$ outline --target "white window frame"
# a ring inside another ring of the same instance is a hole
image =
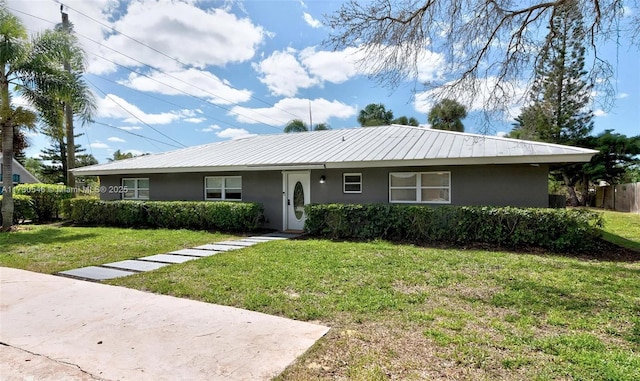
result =
[[[242,187],[242,176],[206,176],[204,179],[204,199],[208,201],[242,201],[243,188]],[[221,198],[211,198],[207,197],[207,191],[210,189],[218,189],[216,188],[207,188],[207,179],[222,179]],[[239,188],[227,188],[227,179],[231,179],[229,178],[240,179],[240,189],[239,187],[240,195],[240,199],[227,199],[226,195],[227,189],[232,190],[230,189],[236,190]]]
[[[144,197],[140,197],[139,192],[142,190],[150,191],[150,183],[149,178],[121,178],[122,192],[122,200],[149,200],[149,196]],[[128,186],[126,190],[124,185],[125,181],[134,181],[135,185],[133,189],[134,193],[134,197],[127,197],[126,194],[129,191]],[[149,188],[140,188],[139,185],[140,180],[146,180],[149,184]]]
[[[432,204],[451,204],[451,171],[431,171],[429,172],[393,172],[389,173],[389,203],[402,203],[413,204],[417,203]],[[422,175],[427,174],[448,175],[448,186],[422,186]],[[434,201],[428,200],[422,200],[422,189],[435,189],[448,190],[449,200],[438,200]],[[395,201],[391,199],[392,189],[415,189],[416,197],[414,201]],[[391,177],[394,175],[416,175],[416,186],[410,186],[392,187]]]
[[[356,194],[362,193],[363,181],[362,177],[362,173],[343,173],[343,193]],[[357,185],[355,184],[359,185],[360,190],[356,191],[350,191],[346,189],[347,184],[348,185]],[[347,182],[346,180],[347,176],[358,176],[360,181],[356,182]]]

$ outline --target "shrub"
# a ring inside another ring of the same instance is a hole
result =
[[[587,210],[578,210],[499,207],[440,206],[436,207],[409,205],[379,204],[332,204],[324,205],[312,204],[306,206],[307,218],[305,230],[312,235],[335,239],[355,238],[360,239],[383,239],[421,243],[443,243],[466,244],[472,243],[493,244],[512,248],[534,246],[562,252],[587,250],[594,247],[600,235],[599,229],[602,225],[602,218],[598,213]]]
[[[27,195],[32,198],[35,215],[35,219],[40,222],[47,222],[59,218],[59,214],[61,206],[61,201],[65,199],[71,198],[72,194],[65,185],[43,184],[19,184],[14,189],[14,195]]]
[[[32,198],[26,195],[20,195],[16,194],[13,195],[14,205],[14,209],[13,220],[15,224],[21,223],[27,220],[31,220],[35,218],[35,213]],[[0,204],[4,196],[0,195]],[[1,211],[0,213],[0,219],[1,217]]]
[[[67,219],[77,224],[105,226],[134,227],[183,228],[201,230],[236,231],[250,231],[259,228],[262,220],[262,205],[255,203],[187,201],[105,201],[93,199],[72,199],[64,201],[64,213]]]

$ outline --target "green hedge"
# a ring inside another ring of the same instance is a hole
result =
[[[129,227],[137,227],[180,228],[200,230],[239,231],[250,231],[259,228],[262,222],[263,210],[261,205],[256,203],[236,202],[173,201],[105,201],[93,199],[71,199],[64,202],[64,214],[66,218],[74,223],[85,225]]]
[[[35,218],[35,214],[33,202],[32,198],[30,196],[22,195],[13,195],[14,205],[14,209],[13,220],[15,224],[21,223],[27,220],[32,220]],[[0,195],[0,204],[4,196]],[[0,220],[2,215],[0,210]]]
[[[601,215],[592,211],[580,209],[553,209],[493,207],[440,206],[436,207],[392,204],[310,204],[305,207],[307,215],[305,230],[312,235],[335,239],[383,239],[421,243],[445,243],[462,244],[477,243],[498,245],[511,248],[524,247],[540,247],[561,252],[580,251],[595,247],[601,234],[599,228],[603,223]]]
[[[43,184],[20,184],[13,189],[14,195],[26,195],[32,198],[35,215],[35,220],[42,222],[47,222],[59,218],[59,214],[62,200],[71,198],[72,194],[65,185]]]

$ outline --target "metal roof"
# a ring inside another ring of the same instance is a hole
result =
[[[530,164],[553,163],[588,162],[597,151],[576,147],[474,134],[446,131],[408,126],[392,125],[377,127],[355,128],[285,134],[261,135],[240,139],[208,144],[75,169],[75,175],[92,175],[185,172],[331,168],[346,168],[451,165],[509,164],[526,163]]]

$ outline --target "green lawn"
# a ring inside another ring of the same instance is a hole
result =
[[[605,223],[605,228],[603,234],[604,238],[611,242],[636,251],[640,251],[640,214],[615,212],[616,211],[605,211],[603,215]]]
[[[588,261],[565,257],[488,251],[435,249],[385,243],[354,243],[309,240],[272,242],[109,282],[118,285],[238,307],[301,320],[318,321],[334,328],[308,354],[279,378],[285,380],[339,378],[370,380],[393,378],[400,379],[447,378],[476,380],[509,379],[588,379],[639,380],[640,373],[640,261],[628,263]]]
[[[390,379],[543,380],[561,379],[640,380],[640,253],[636,261],[589,260],[545,254],[529,254],[500,251],[427,248],[381,242],[359,243],[318,240],[290,240],[272,242],[110,281],[111,284],[227,305],[328,325],[334,328],[278,379],[285,380],[330,379],[379,380]],[[0,265],[47,272],[151,254],[223,239],[228,237],[201,232],[88,228],[37,227],[0,236]],[[615,234],[626,237],[631,234],[624,227]]]
[[[63,227],[53,225],[26,225],[20,227],[18,231],[8,234],[0,233],[0,265],[45,273],[53,273],[69,269],[152,255],[226,239],[229,235],[216,234],[183,230],[153,230],[106,228]]]

